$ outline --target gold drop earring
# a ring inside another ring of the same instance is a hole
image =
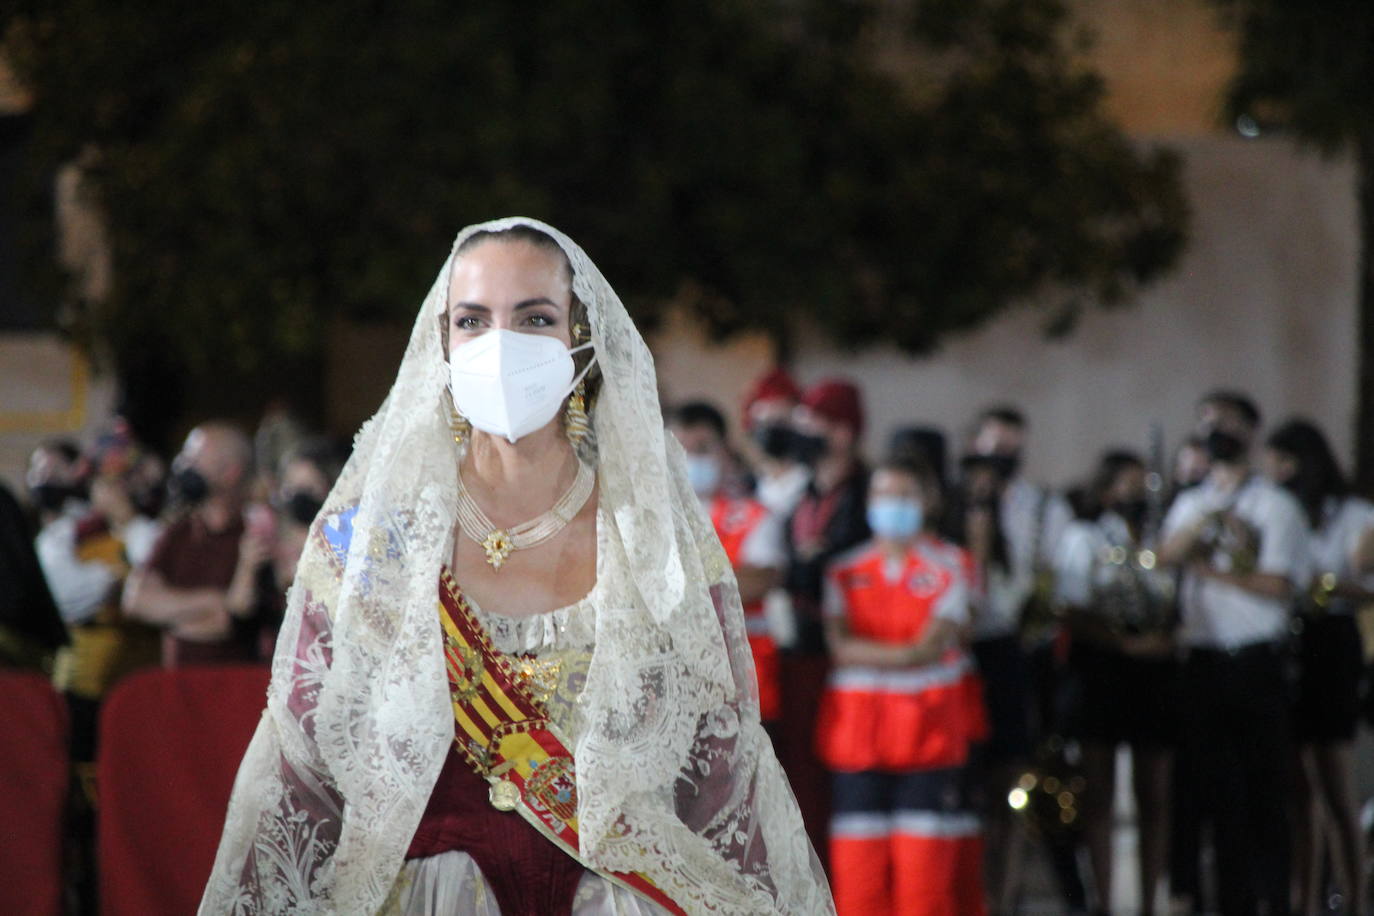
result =
[[[471,432],[471,425],[466,417],[459,413],[452,399],[451,392],[446,388],[444,398],[448,414],[448,422],[455,443],[461,445],[467,440]]]
[[[579,382],[570,396],[565,413],[565,431],[569,440],[575,448],[579,447],[586,439],[590,432],[589,418],[586,412],[585,395],[585,382]]]
[[[579,381],[569,398],[565,414],[565,430],[569,440],[576,450],[590,435],[590,421],[586,411],[585,380]],[[580,321],[572,325],[572,342],[574,347],[587,343],[590,338],[586,326]]]

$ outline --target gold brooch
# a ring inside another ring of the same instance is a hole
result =
[[[514,545],[506,530],[496,529],[491,531],[481,543],[486,553],[487,561],[493,568],[499,570],[513,549]]]

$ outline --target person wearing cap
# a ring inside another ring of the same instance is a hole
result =
[[[821,605],[826,568],[838,556],[871,537],[866,517],[868,470],[860,456],[859,441],[864,428],[864,413],[859,389],[848,380],[832,379],[817,383],[805,391],[794,414],[797,453],[812,467],[812,479],[784,528],[788,560],[783,582],[793,603],[797,628],[794,644],[782,655],[781,676],[784,707],[780,728],[780,753],[817,851],[824,850],[829,813],[829,774],[815,753],[812,740],[814,721],[828,666],[821,616]]]
[[[797,453],[798,440],[791,418],[802,396],[802,390],[784,369],[774,368],[756,380],[744,398],[742,409],[743,426],[748,436],[744,444],[744,451],[755,474],[755,497],[781,519],[789,516],[801,498],[810,479],[810,469]]]

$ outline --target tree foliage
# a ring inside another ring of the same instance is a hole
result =
[[[235,379],[319,351],[331,315],[395,320],[412,314],[458,226],[513,211],[546,218],[582,242],[642,320],[651,322],[670,299],[692,303],[717,334],[758,327],[781,336],[802,316],[847,343],[887,340],[918,353],[1014,304],[1051,299],[1072,309],[1078,297],[1111,304],[1168,268],[1182,246],[1186,216],[1173,155],[1135,147],[1100,114],[1101,81],[1082,67],[1061,0],[925,0],[904,11],[866,0],[662,0],[570,0],[556,4],[455,4],[434,0],[268,0],[252,4],[187,4],[165,0],[18,0],[20,10],[2,23],[8,53],[36,94],[32,151],[43,172],[93,144],[102,158],[93,175],[111,223],[117,281],[110,299],[85,313],[77,329],[103,345],[127,371],[154,341],[193,377]],[[880,65],[874,48],[895,43],[902,53]]]

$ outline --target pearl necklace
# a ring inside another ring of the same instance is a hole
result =
[[[486,553],[487,561],[494,570],[499,570],[512,551],[536,546],[554,537],[579,513],[589,499],[595,484],[595,473],[588,464],[578,458],[578,469],[573,483],[552,508],[533,519],[505,529],[498,528],[481,509],[463,483],[459,471],[458,525],[465,535],[480,545]]]

